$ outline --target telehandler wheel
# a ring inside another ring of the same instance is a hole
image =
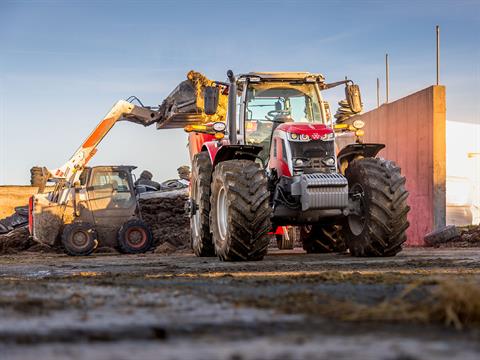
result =
[[[405,178],[400,174],[400,169],[394,162],[378,158],[355,159],[350,163],[346,171],[346,175],[349,185],[349,192],[354,205],[355,211],[348,216],[344,227],[345,231],[346,242],[350,252],[354,256],[393,256],[400,252],[403,244],[406,240],[406,230],[409,225],[407,214],[410,209],[407,203],[408,192],[405,188]]]
[[[270,237],[267,233],[271,230],[268,181],[265,173],[256,162],[247,160],[228,160],[217,165],[213,174],[211,201],[211,226],[216,253],[222,261],[249,261],[262,260],[267,253]]]
[[[302,242],[303,248],[307,253],[323,253],[342,252],[346,251],[345,241],[342,234],[342,228],[338,225],[324,225],[317,224],[313,225],[305,225],[301,227],[300,234],[300,238]]]
[[[210,206],[211,183],[212,175],[212,166],[210,158],[207,152],[200,152],[194,156],[192,164],[191,189],[191,198],[192,206],[196,206],[194,214],[190,219],[191,235],[191,245],[195,255],[200,257],[215,256],[215,251],[209,226]]]
[[[130,220],[124,223],[120,228],[117,235],[118,245],[120,252],[128,254],[132,254],[143,253],[149,250],[153,245],[153,236],[150,229],[143,221],[138,219],[133,219],[135,220]]]
[[[62,237],[62,243],[64,247],[64,251],[69,255],[74,256],[85,256],[91,254],[98,245],[97,234],[94,226],[88,223],[72,223],[65,226],[63,230]]]

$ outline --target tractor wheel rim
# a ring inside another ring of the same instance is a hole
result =
[[[83,231],[76,231],[73,235],[72,237],[72,241],[75,246],[81,248],[81,247],[85,247],[88,243],[88,234]]]
[[[143,229],[139,228],[132,228],[128,230],[126,235],[126,239],[130,246],[135,247],[133,248],[138,248],[142,247],[145,243],[147,238],[146,233]]]
[[[196,180],[192,190],[192,202],[191,206],[196,206],[192,220],[193,222],[193,226],[194,238],[196,241],[200,235],[200,210],[198,206],[199,202],[197,202],[197,198],[199,193],[200,183],[198,180]]]
[[[348,222],[350,230],[354,236],[358,236],[362,233],[365,227],[366,223],[366,216],[365,212],[366,212],[364,196],[363,197],[364,191],[361,185],[357,183],[352,188],[351,192],[354,194],[362,194],[360,198],[358,199],[360,211],[358,214],[352,214],[348,216]]]
[[[226,194],[224,187],[222,187],[219,191],[217,201],[217,221],[219,234],[222,240],[224,240],[226,236],[227,232],[227,227],[228,223],[227,218],[228,214]]]

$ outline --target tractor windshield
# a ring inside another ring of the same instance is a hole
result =
[[[264,155],[268,154],[272,134],[276,127],[282,123],[287,122],[323,123],[323,119],[321,113],[320,100],[314,83],[280,82],[272,82],[250,83],[247,92],[245,115],[245,140],[247,144],[259,145],[264,147]]]

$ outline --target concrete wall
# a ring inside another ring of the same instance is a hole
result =
[[[388,159],[393,160],[402,168],[402,172],[407,178],[406,186],[410,194],[408,201],[411,208],[409,215],[410,227],[407,232],[408,237],[407,244],[414,246],[423,245],[423,235],[445,224],[445,212],[446,148],[446,119],[445,86],[432,86],[361,115],[360,118],[366,122],[364,142],[384,143],[387,147],[381,151],[379,156]]]

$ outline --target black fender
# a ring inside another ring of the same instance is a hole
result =
[[[258,156],[259,152],[262,150],[262,146],[250,145],[233,145],[230,144],[221,146],[215,155],[215,157],[213,160],[213,164],[214,168],[219,162],[230,160],[237,159],[243,159],[255,161]]]
[[[353,143],[355,144],[350,144],[344,147],[337,155],[338,164],[340,169],[343,173],[349,163],[359,156],[364,157],[375,157],[381,149],[385,148],[385,144],[369,143]]]

